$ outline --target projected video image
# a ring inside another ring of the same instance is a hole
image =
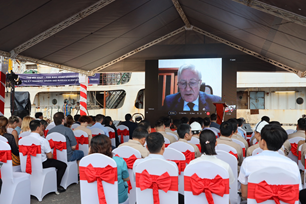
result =
[[[222,58],[206,58],[204,59],[179,59],[159,60],[159,87],[160,109],[166,111],[174,111],[179,114],[185,112],[214,112],[215,110],[213,103],[217,103],[222,101]]]

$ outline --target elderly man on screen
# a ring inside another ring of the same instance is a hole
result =
[[[179,68],[178,73],[178,81],[179,93],[169,95],[165,97],[164,103],[163,110],[178,111],[211,111],[215,109],[213,103],[221,102],[221,97],[208,94],[204,92],[200,91],[200,89],[202,82],[202,77],[201,73],[196,69],[194,65],[184,65]]]

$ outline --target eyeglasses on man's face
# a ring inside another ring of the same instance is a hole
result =
[[[177,84],[180,89],[184,89],[188,86],[187,85],[191,88],[193,88],[197,87],[200,80],[196,81],[190,81],[189,83],[185,82],[178,82],[178,84]]]

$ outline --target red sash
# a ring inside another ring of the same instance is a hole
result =
[[[61,151],[67,148],[66,146],[66,142],[56,141],[52,141],[54,140],[50,139],[49,142],[51,149],[53,149],[53,159],[57,159],[57,153],[56,149],[57,150]]]
[[[76,149],[77,150],[79,150],[79,144],[83,144],[81,145],[85,144],[88,144],[89,142],[88,137],[86,137],[83,135],[79,136],[81,137],[75,137],[77,142]]]
[[[145,170],[141,173],[136,173],[136,187],[140,188],[141,192],[142,191],[146,189],[153,189],[153,194],[154,204],[159,204],[160,202],[158,189],[163,190],[166,194],[169,190],[172,191],[178,191],[178,177],[176,176],[170,176],[167,171],[163,174],[159,176],[155,175],[151,175],[146,171],[148,170]]]
[[[115,138],[115,132],[109,132],[109,138],[111,139]]]
[[[196,144],[196,145],[198,148],[201,153],[201,145],[200,144]]]
[[[119,136],[120,134],[121,139],[121,143],[124,143],[124,136],[128,136],[129,134],[129,130],[126,129],[122,130],[118,129],[117,132]]]
[[[93,183],[93,182],[97,181],[98,194],[99,200],[99,204],[107,204],[106,200],[103,186],[102,181],[112,184],[114,184],[117,180],[117,168],[112,167],[109,165],[103,168],[97,167],[93,167],[91,163],[86,167],[79,166],[79,170],[80,176],[80,180],[85,180],[89,183]]]
[[[301,151],[298,151],[298,160],[301,160]]]
[[[44,136],[46,137],[49,131],[50,130],[45,129],[47,130],[44,130]]]
[[[245,148],[242,148],[243,153],[243,157],[245,157]]]
[[[92,137],[98,136],[100,134],[92,134]]]
[[[238,155],[237,154],[232,152],[233,151],[228,152],[233,155],[238,159]]]
[[[7,163],[7,160],[12,160],[11,154],[11,150],[0,150],[0,162]]]
[[[267,181],[263,181],[257,184],[253,183],[248,183],[248,198],[251,199],[255,199],[257,203],[260,203],[269,200],[274,200],[276,204],[280,204],[280,200],[286,203],[293,204],[297,201],[299,200],[299,186],[298,184],[292,185],[271,185],[266,182]]]
[[[298,145],[299,144],[294,143],[290,143],[291,147],[291,151],[293,155],[298,157],[297,151]]]
[[[187,161],[185,162],[189,164],[191,160],[195,159],[195,153],[190,151],[191,150],[186,150],[188,151],[182,152],[185,156],[186,160]]]
[[[166,149],[170,144],[165,144]]]
[[[217,175],[214,179],[210,179],[204,178],[205,179],[199,178],[197,174],[193,174],[191,177],[185,176],[184,177],[184,185],[185,191],[190,191],[195,195],[200,195],[201,193],[205,193],[206,198],[209,204],[214,204],[214,199],[213,201],[212,193],[222,197],[226,194],[229,194],[229,179],[223,179],[221,176]]]
[[[37,154],[41,154],[41,149],[40,145],[31,144],[33,145],[29,146],[19,145],[19,153],[20,151],[23,155],[23,156],[27,155],[26,169],[26,173],[27,173],[31,174],[32,172],[31,160],[31,156],[36,156]]]
[[[180,175],[182,171],[183,172],[184,172],[186,165],[186,161],[184,160],[168,160],[174,162],[177,164],[179,172]]]

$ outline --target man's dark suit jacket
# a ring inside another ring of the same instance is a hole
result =
[[[218,129],[220,129],[220,125],[218,123],[212,122],[211,123],[210,127],[214,127]]]
[[[136,123],[128,121],[124,121],[126,122],[122,122],[121,124],[127,126],[129,129],[130,139],[132,139],[133,131],[136,129],[137,125]]]
[[[212,104],[215,103],[222,102],[221,97],[205,93],[200,91],[199,94],[199,111],[205,111],[214,112],[215,110],[215,106]],[[164,103],[163,110],[168,111],[183,111],[184,101],[182,98],[180,93],[176,93],[176,94],[169,95],[165,97]],[[202,109],[206,108],[205,109],[205,110]]]

